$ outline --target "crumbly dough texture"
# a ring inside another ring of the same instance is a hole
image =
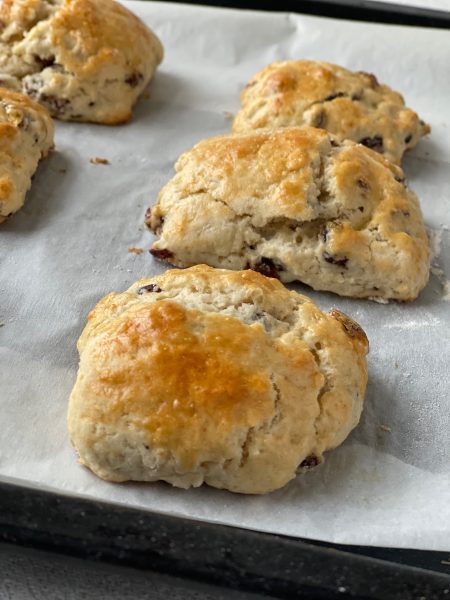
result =
[[[27,192],[31,185],[31,179],[41,158],[45,157],[53,146],[54,126],[51,117],[43,107],[22,94],[15,93],[8,89],[0,88],[0,224],[23,206]]]
[[[78,377],[70,399],[68,420],[70,436],[82,463],[103,479],[119,482],[128,480],[149,481],[163,480],[183,489],[203,483],[241,493],[262,494],[282,487],[295,476],[297,471],[310,469],[322,462],[324,452],[339,445],[359,421],[367,379],[367,338],[359,325],[335,309],[326,315],[308,298],[285,288],[280,282],[251,271],[232,272],[200,265],[186,270],[171,270],[159,276],[140,280],[126,292],[109,294],[94,308],[79,341],[80,363]]]
[[[418,118],[416,113],[405,106],[402,96],[385,85],[380,84],[374,75],[363,72],[352,72],[341,67],[323,62],[304,60],[291,60],[271,64],[255,74],[241,94],[241,109],[236,116],[233,125],[233,132],[242,132],[260,128],[270,128],[307,125],[328,130],[340,140],[349,139],[363,144],[381,153],[392,162],[399,163],[405,151],[415,146],[421,137],[430,131],[430,127]]]
[[[45,106],[54,117],[64,120],[117,124],[129,120],[133,104],[146,86],[163,57],[163,48],[158,38],[133,14],[113,0],[4,0],[0,5],[0,83],[25,93]]]
[[[245,134],[226,135],[204,140],[180,157],[176,165],[176,174],[160,192],[156,205],[147,211],[146,224],[161,238],[152,245],[151,253],[156,257],[183,267],[202,263],[235,270],[251,268],[286,282],[299,280],[318,290],[327,290],[345,296],[408,300],[415,299],[428,280],[430,254],[427,236],[417,197],[406,185],[402,170],[371,150],[350,141],[339,143],[324,130],[306,127],[258,131]]]

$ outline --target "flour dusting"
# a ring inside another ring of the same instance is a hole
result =
[[[448,301],[450,302],[450,281],[448,280],[447,279],[443,285],[443,297],[442,295],[443,300]]]
[[[442,247],[442,239],[443,231],[448,231],[448,226],[443,225],[441,229],[439,230],[428,228],[428,233],[430,245],[431,253],[432,254],[431,259],[432,260],[430,268],[431,273],[435,275],[442,287],[442,299],[445,301],[450,301],[450,281],[447,279],[444,271],[437,260],[441,253]]]
[[[437,230],[428,228],[428,233],[430,244],[431,251],[432,255],[432,261],[440,256],[442,244],[442,230]]]

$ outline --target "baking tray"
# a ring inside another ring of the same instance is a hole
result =
[[[258,595],[282,598],[332,598],[403,599],[424,598],[428,600],[450,597],[450,567],[448,554],[441,552],[339,545],[297,539],[201,522],[138,510],[3,482],[0,486],[0,541],[118,565],[126,565],[146,571],[168,574],[188,580],[213,584],[220,587],[248,591]],[[418,10],[403,6],[383,5],[377,2],[316,0],[310,1],[267,3],[197,2],[203,4],[299,12],[333,17],[450,28],[450,14],[439,11]]]
[[[235,8],[273,11],[294,12],[334,18],[414,26],[450,29],[450,12],[438,9],[431,9],[373,0],[279,0],[279,2],[247,0],[237,3],[232,0],[196,0],[190,4]],[[176,3],[183,3],[183,0],[171,0]]]
[[[446,555],[439,552],[397,551],[369,548],[341,547],[218,525],[204,523],[77,498],[0,483],[0,537],[1,541],[144,570],[214,585],[220,589],[227,588],[251,592],[262,597],[322,599],[327,598],[381,600],[439,600],[450,594],[450,577],[441,572]]]

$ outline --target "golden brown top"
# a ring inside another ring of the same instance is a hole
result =
[[[360,142],[385,155],[388,159],[398,163],[405,150],[416,145],[421,136],[429,132],[429,126],[420,121],[416,113],[405,106],[402,96],[385,85],[380,84],[374,75],[363,72],[352,72],[339,66],[319,61],[301,60],[291,60],[271,64],[255,74],[241,94],[242,107],[234,120],[233,131],[237,132],[260,128],[308,125],[328,130],[341,140],[348,139]]]
[[[60,1],[54,2],[44,2],[41,0],[3,0],[0,4],[0,18],[2,26],[2,37],[9,40],[16,39],[20,39],[22,31],[30,30],[38,21],[49,16],[60,5]]]
[[[364,334],[350,335],[335,317],[324,314],[307,298],[287,289],[279,282],[251,271],[234,272],[214,269],[201,265],[190,269],[169,271],[163,275],[139,281],[125,293],[107,295],[90,314],[88,323],[79,341],[80,373],[72,395],[70,421],[78,424],[86,420],[111,431],[121,423],[134,430],[142,431],[149,446],[176,457],[181,470],[195,470],[200,462],[231,460],[235,455],[234,445],[241,433],[253,428],[264,436],[279,421],[279,413],[292,403],[303,421],[280,421],[280,437],[285,440],[287,456],[294,439],[299,440],[305,428],[305,445],[315,433],[310,421],[315,418],[322,428],[317,448],[332,447],[358,418],[366,380],[367,339]],[[348,385],[357,376],[358,399],[348,395]],[[319,395],[323,404],[331,403],[323,417],[317,401]],[[337,419],[330,423],[330,410]],[[321,364],[321,354],[329,358]],[[332,368],[322,366],[335,362]]]
[[[123,6],[113,0],[4,0],[0,7],[0,20],[3,25],[1,40],[6,43],[13,44],[26,37],[26,44],[54,51],[54,60],[78,76],[86,77],[98,71],[105,62],[128,67],[131,73],[140,69],[144,71],[150,51],[157,55],[157,63],[161,62],[163,55],[162,46],[158,39],[141,20]],[[40,60],[47,60],[49,56],[42,56]]]
[[[25,95],[0,86],[0,110],[3,117],[1,120],[9,121],[13,125],[18,126],[23,114],[23,111],[32,111],[38,114],[42,117],[51,121],[51,118],[46,109],[36,102]]]
[[[403,171],[373,151],[351,142],[339,144],[324,130],[307,127],[261,130],[244,134],[224,135],[204,140],[182,155],[176,163],[176,175],[161,191],[159,201],[174,204],[182,198],[193,198],[198,194],[207,194],[232,208],[235,213],[250,215],[254,224],[265,225],[276,219],[284,218],[302,221],[330,220],[339,218],[351,228],[362,230],[374,219],[383,217],[384,226],[393,233],[399,230],[399,226],[409,224],[400,211],[408,206],[413,195],[405,186]],[[420,216],[420,211],[415,206],[411,209]]]
[[[15,212],[23,205],[26,193],[30,186],[31,178],[35,171],[39,160],[46,155],[53,146],[54,125],[50,116],[44,108],[26,96],[0,87],[0,223]]]
[[[110,0],[65,0],[61,10],[56,13],[52,25],[52,31],[53,43],[58,46],[63,54],[63,63],[68,69],[86,74],[96,71],[102,63],[109,62],[120,64],[128,64],[136,69],[148,60],[145,54],[153,49],[158,57],[157,63],[161,62],[163,55],[162,45],[156,37],[141,20],[123,6]],[[77,52],[72,52],[75,46]]]
[[[147,213],[146,223],[160,238],[152,246],[152,254],[180,267],[201,263],[238,269],[251,267],[286,281],[300,280],[317,289],[327,289],[345,295],[413,300],[428,281],[430,255],[427,235],[417,197],[408,187],[402,170],[379,154],[351,141],[339,142],[325,130],[308,127],[263,129],[246,133],[224,135],[202,141],[178,159],[175,176],[160,190],[157,202]]]
[[[273,410],[272,388],[263,368],[253,368],[248,359],[260,352],[273,354],[262,330],[253,331],[232,317],[225,318],[212,314],[205,317],[197,311],[189,311],[168,300],[163,300],[151,305],[128,311],[125,317],[111,328],[105,327],[101,340],[90,356],[97,366],[97,377],[89,384],[88,393],[109,398],[109,411],[105,414],[101,409],[95,417],[98,422],[112,423],[125,413],[132,414],[131,421],[148,431],[154,446],[177,448],[184,468],[190,468],[202,446],[203,438],[207,436],[214,440],[214,451],[220,455],[221,448],[234,428],[253,426],[269,417]],[[310,355],[305,353],[313,386],[315,365]],[[124,362],[124,368],[112,369],[110,364],[124,359],[131,360],[133,365]]]
[[[51,118],[46,109],[24,95],[7,89],[0,87],[0,152],[4,168],[6,162],[12,161],[16,169],[20,170],[23,161],[27,161],[27,156],[19,157],[18,148],[14,145],[13,140],[15,137],[31,129],[32,119],[36,122],[35,128],[41,124],[41,130],[43,124],[49,132],[49,137],[53,138],[53,126]],[[10,178],[5,176],[1,178],[0,201],[6,199],[12,191],[12,182]]]
[[[317,195],[316,185],[321,166],[321,155],[331,151],[330,139],[325,131],[311,128],[287,128],[283,130],[269,130],[232,135],[223,135],[201,141],[191,150],[181,155],[175,167],[178,174],[166,187],[168,193],[172,192],[173,187],[177,187],[176,195],[182,197],[208,191],[211,195],[232,206],[239,212],[240,203],[245,199],[251,199],[254,204],[254,212],[266,220],[276,217],[294,218],[307,220],[314,216],[313,206]],[[249,212],[247,205],[245,212]]]

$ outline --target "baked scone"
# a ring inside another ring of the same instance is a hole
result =
[[[241,94],[241,109],[236,116],[233,125],[233,132],[242,132],[260,128],[270,128],[306,125],[325,129],[332,133],[340,140],[350,139],[381,153],[392,162],[399,163],[405,151],[415,146],[423,135],[430,132],[430,127],[418,118],[416,113],[405,106],[402,96],[385,85],[380,84],[374,75],[363,72],[353,72],[338,66],[323,62],[306,60],[291,60],[271,64],[255,74]]]
[[[109,294],[93,309],[79,341],[80,363],[78,375],[70,400],[68,419],[70,436],[82,463],[102,478],[113,481],[165,481],[182,488],[204,484],[243,493],[262,494],[284,486],[300,470],[310,469],[322,462],[324,452],[340,444],[359,421],[367,379],[367,339],[361,328],[337,309],[325,315],[309,298],[285,289],[281,283],[251,271],[232,272],[200,265],[186,270],[171,270],[159,276],[140,280],[126,292]]]
[[[41,158],[45,157],[53,145],[54,127],[53,122],[46,109],[24,95],[0,87],[0,223],[17,211],[23,206],[26,194],[31,185],[31,179]]]
[[[135,15],[113,0],[4,0],[0,5],[0,82],[25,93],[45,106],[54,117],[64,120],[116,124],[129,121],[133,104],[150,80],[163,55],[163,48],[158,38]]]
[[[246,134],[224,135],[202,141],[180,157],[176,165],[176,174],[159,193],[157,204],[146,212],[146,224],[161,237],[149,250],[154,256],[178,266],[189,266],[202,263],[235,270],[251,268],[286,282],[299,280],[318,290],[327,290],[346,296],[407,300],[413,300],[428,281],[430,251],[427,236],[417,198],[406,185],[402,170],[371,150],[350,141],[338,143],[324,130],[306,127],[256,131]]]

